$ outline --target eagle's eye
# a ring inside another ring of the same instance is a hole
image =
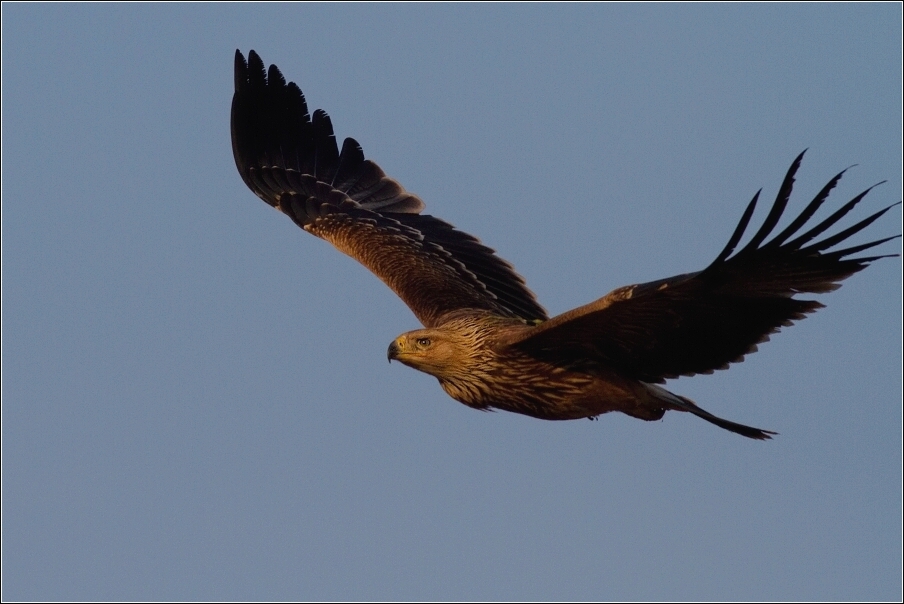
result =
[[[422,347],[427,347],[431,344],[431,340],[428,338],[418,338],[416,341],[417,344]]]

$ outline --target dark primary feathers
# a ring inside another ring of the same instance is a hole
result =
[[[838,288],[840,282],[885,255],[858,255],[894,237],[833,249],[883,215],[891,205],[830,236],[823,236],[864,198],[869,188],[823,220],[811,221],[843,174],[836,175],[786,228],[774,233],[786,209],[803,153],[794,160],[766,217],[745,245],[738,249],[752,216],[760,193],[754,196],[724,250],[702,271],[616,289],[599,300],[550,319],[512,267],[475,238],[432,216],[420,214],[425,204],[365,157],[359,144],[348,137],[339,151],[329,117],[320,109],[310,115],[302,92],[272,65],[267,72],[259,56],[252,50],[247,61],[237,50],[231,124],[234,159],[244,181],[260,198],[289,216],[299,227],[329,242],[370,269],[401,297],[427,329],[404,333],[390,346],[389,357],[435,376],[453,398],[477,409],[498,408],[546,419],[576,419],[617,410],[644,420],[660,419],[666,410],[687,411],[726,429],[759,440],[773,433],[721,419],[703,410],[692,401],[654,385],[674,377],[712,372],[740,360],[775,332],[823,306],[818,302],[793,297],[802,293],[824,293]]]
[[[426,327],[436,326],[445,313],[464,308],[480,309],[529,321],[547,319],[547,314],[511,266],[475,238],[432,216],[419,214],[425,204],[388,176],[374,163],[365,159],[361,147],[352,138],[346,138],[340,154],[329,117],[320,109],[309,115],[303,94],[293,82],[288,84],[274,64],[267,73],[259,56],[251,50],[247,63],[239,50],[235,56],[235,92],[232,105],[232,143],[237,167],[245,183],[263,200],[287,214],[298,226],[324,239],[366,266],[397,293]]]

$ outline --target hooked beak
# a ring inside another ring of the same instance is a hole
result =
[[[398,355],[400,351],[398,344],[394,340],[390,345],[387,352],[387,358],[390,363],[394,359],[398,359]]]

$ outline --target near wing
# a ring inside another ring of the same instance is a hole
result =
[[[288,84],[274,64],[267,73],[259,56],[252,50],[247,61],[238,50],[235,56],[235,88],[231,119],[233,151],[239,173],[250,189],[266,202],[286,214],[303,229],[326,240],[367,267],[399,295],[426,327],[436,326],[447,312],[464,308],[485,309],[503,316],[545,321],[546,313],[510,265],[473,237],[432,216],[419,214],[425,204],[388,176],[374,163],[365,159],[359,143],[348,137],[339,153],[329,116],[319,109],[310,117],[302,91],[293,83]]]
[[[754,211],[759,192],[750,203],[725,249],[706,270],[649,283],[618,288],[599,300],[556,317],[521,335],[509,344],[551,360],[590,359],[646,382],[660,383],[667,379],[727,368],[729,363],[743,360],[743,355],[756,351],[756,344],[768,340],[769,335],[823,306],[818,301],[793,299],[798,292],[824,293],[839,288],[838,282],[863,269],[873,260],[898,254],[847,258],[898,236],[838,250],[828,250],[871,224],[893,206],[886,207],[838,234],[810,243],[849,212],[869,192],[868,188],[826,219],[801,234],[797,234],[825,200],[844,172],[834,177],[790,225],[766,243],[786,207],[797,170],[804,153],[800,153],[789,170],[770,212],[761,227],[745,247],[732,256]]]

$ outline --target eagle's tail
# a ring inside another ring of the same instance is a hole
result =
[[[760,440],[767,440],[778,433],[744,425],[720,418],[702,409],[691,400],[685,397],[677,395],[659,386],[652,384],[644,384],[649,392],[659,401],[665,404],[668,409],[689,412],[709,422],[722,428],[749,438]]]

